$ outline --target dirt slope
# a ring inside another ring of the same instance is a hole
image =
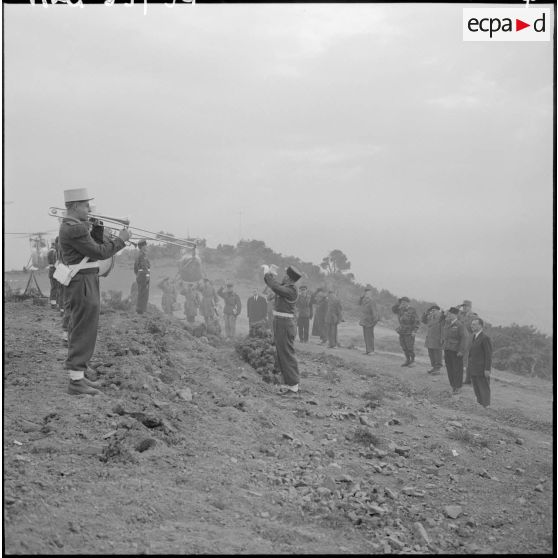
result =
[[[539,553],[552,551],[553,515],[552,391],[550,386],[502,377],[493,382],[494,406],[482,414],[469,390],[458,398],[449,397],[446,378],[426,376],[426,366],[400,369],[401,358],[384,352],[367,358],[354,349],[327,350],[312,342],[298,347],[303,389],[300,397],[284,400],[239,358],[231,345],[213,345],[186,332],[181,321],[164,317],[155,311],[144,318],[121,312],[103,312],[92,374],[104,380],[103,397],[66,395],[67,377],[61,367],[65,356],[57,313],[29,302],[5,304],[4,357],[4,529],[6,553],[16,553],[430,553]]]

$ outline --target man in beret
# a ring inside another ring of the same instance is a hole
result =
[[[77,271],[65,289],[65,307],[68,314],[68,355],[63,367],[69,371],[69,380],[68,393],[74,395],[85,394],[94,395],[100,393],[97,389],[98,385],[85,377],[85,372],[95,348],[100,307],[98,261],[110,258],[124,247],[130,235],[127,229],[121,230],[117,238],[111,239],[105,238],[102,225],[91,226],[89,219],[90,206],[88,202],[92,199],[85,188],[64,190],[66,214],[61,223],[59,233],[60,261]]]
[[[224,307],[223,311],[225,332],[225,339],[234,340],[236,333],[236,320],[241,311],[242,306],[240,298],[238,294],[234,292],[233,288],[234,286],[232,282],[227,282],[225,291],[221,285],[217,293],[224,301]]]
[[[400,344],[407,360],[400,366],[405,367],[412,367],[415,359],[414,346],[416,332],[420,324],[416,310],[410,304],[410,299],[405,296],[398,299],[398,303],[392,307],[392,311],[398,315],[399,326],[396,330],[399,335]]]
[[[458,319],[459,310],[455,307],[451,307],[447,312],[443,331],[443,340],[444,356],[449,382],[454,394],[459,394],[463,383],[463,355],[466,347],[468,336],[464,325]]]
[[[379,320],[379,315],[376,303],[375,302],[372,297],[372,290],[370,286],[367,286],[359,301],[359,305],[361,310],[361,318],[359,323],[363,329],[363,334],[365,345],[365,354],[368,355],[374,352],[374,328]]]
[[[150,273],[150,263],[147,257],[147,243],[145,239],[141,239],[137,245],[139,252],[134,264],[134,272],[136,276],[136,281],[138,289],[136,308],[137,314],[142,314],[146,312],[149,295]]]
[[[422,315],[421,320],[428,327],[425,341],[425,345],[428,351],[429,356],[432,368],[427,373],[434,375],[439,375],[442,367],[442,332],[445,316],[438,305],[433,305]]]
[[[280,395],[291,396],[296,395],[299,390],[299,375],[298,364],[295,354],[294,342],[296,337],[295,310],[295,305],[298,298],[298,291],[296,283],[302,276],[301,272],[294,266],[289,266],[281,282],[276,279],[274,269],[263,265],[265,284],[275,293],[273,316],[273,330],[276,349],[276,362],[285,383],[284,388],[280,391]]]

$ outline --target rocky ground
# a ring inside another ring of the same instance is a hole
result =
[[[484,412],[476,403],[469,387],[459,397],[450,397],[446,377],[426,375],[426,364],[402,370],[400,356],[381,352],[367,358],[358,349],[326,349],[313,342],[297,345],[303,388],[298,397],[285,399],[240,358],[234,347],[214,339],[194,337],[179,319],[164,316],[153,307],[146,317],[104,308],[91,375],[104,381],[103,396],[71,396],[66,393],[67,377],[61,366],[65,356],[58,314],[29,300],[4,304],[4,533],[6,554],[135,553],[550,553],[553,549],[553,425],[552,386],[496,372],[493,382],[493,407]]]

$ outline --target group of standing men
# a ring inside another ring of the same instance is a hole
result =
[[[421,317],[420,321],[428,326],[425,342],[432,367],[427,373],[438,376],[442,367],[442,354],[445,363],[448,379],[454,395],[461,391],[463,384],[472,384],[478,402],[486,408],[490,403],[490,377],[492,362],[492,347],[490,338],[483,332],[484,322],[472,309],[472,301],[464,300],[463,304],[457,307],[451,307],[444,313],[438,305],[431,306]],[[414,346],[415,336],[420,324],[417,312],[410,304],[409,297],[401,297],[391,310],[398,315],[399,325],[398,330],[400,343],[406,358],[403,367],[412,367],[415,360]]]

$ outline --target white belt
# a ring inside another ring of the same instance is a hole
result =
[[[294,314],[286,313],[281,312],[273,311],[273,315],[275,316],[282,317],[290,318],[294,318]]]

